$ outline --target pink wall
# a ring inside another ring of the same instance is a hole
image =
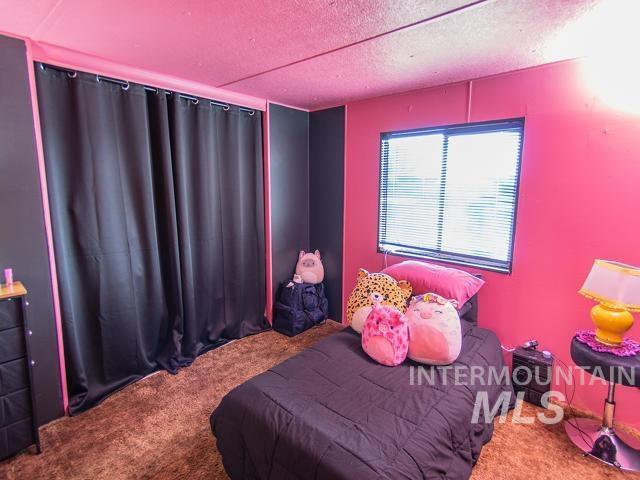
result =
[[[26,59],[28,71],[32,110],[33,114],[37,157],[43,208],[43,212],[49,260],[49,272],[51,283],[57,338],[61,393],[63,404],[63,410],[66,414],[68,407],[68,392],[64,351],[61,312],[53,239],[48,192],[47,186],[43,144],[38,103],[32,46],[31,42],[26,40]]]
[[[264,188],[265,233],[265,246],[266,252],[265,256],[266,262],[265,268],[266,280],[266,293],[265,316],[271,325],[273,322],[273,303],[274,297],[272,267],[272,247],[271,224],[271,195],[270,184],[271,186],[270,151],[269,108],[268,103],[262,117],[263,123],[263,154],[264,176],[263,180]]]
[[[482,271],[487,283],[480,294],[479,325],[494,330],[505,345],[511,346],[536,337],[542,346],[566,362],[570,362],[569,343],[576,329],[590,328],[589,310],[593,303],[576,294],[595,257],[640,265],[639,237],[640,190],[637,183],[640,178],[640,117],[615,111],[600,102],[587,88],[578,62],[572,61],[473,81],[470,122],[526,116],[522,171],[512,276]],[[382,269],[384,260],[376,249],[379,132],[465,122],[468,114],[469,84],[464,83],[357,102],[347,105],[345,196],[344,307],[359,266],[374,271]],[[620,387],[618,399],[618,421],[640,426],[639,390]],[[594,385],[577,388],[574,404],[600,412],[605,394],[604,386]],[[630,333],[633,338],[640,338],[640,324]],[[389,264],[403,259],[389,257]]]

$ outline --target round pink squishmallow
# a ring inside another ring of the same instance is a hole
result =
[[[404,361],[407,355],[408,345],[408,331],[406,319],[402,313],[393,307],[378,304],[374,306],[364,322],[361,341],[363,349],[369,356],[382,365],[390,366],[394,366],[398,365]]]
[[[405,316],[408,322],[409,338],[408,357],[416,362],[433,365],[447,365],[453,363],[460,354],[462,342],[462,333],[460,320],[456,308],[456,301],[451,301],[432,293],[428,293],[412,299]]]

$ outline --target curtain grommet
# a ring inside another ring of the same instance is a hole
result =
[[[213,100],[211,100],[210,103],[211,106],[215,106],[219,107],[224,111],[228,111],[230,108],[229,104],[223,103]]]

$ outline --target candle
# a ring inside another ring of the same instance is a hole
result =
[[[7,286],[9,286],[13,284],[13,272],[11,268],[5,268],[4,271],[5,282]]]

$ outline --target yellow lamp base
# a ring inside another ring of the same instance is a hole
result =
[[[593,322],[596,326],[596,339],[601,343],[611,346],[617,346],[621,344],[625,333],[633,326],[634,320],[633,315],[625,309],[606,306],[602,304],[598,304],[591,309],[591,317]]]

